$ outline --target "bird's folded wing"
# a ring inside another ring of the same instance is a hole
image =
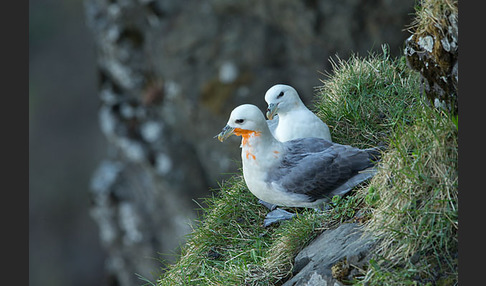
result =
[[[289,141],[288,150],[281,162],[280,165],[268,172],[267,180],[287,192],[307,195],[310,202],[330,196],[344,184],[348,185],[354,180],[349,180],[360,173],[358,172],[373,166],[368,153],[364,150],[345,145],[334,144],[322,139],[310,138]]]

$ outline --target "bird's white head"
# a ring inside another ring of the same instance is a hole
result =
[[[260,109],[257,106],[249,104],[245,104],[237,107],[232,111],[229,119],[226,126],[225,126],[220,134],[218,134],[218,138],[221,142],[232,135],[242,136],[244,140],[251,136],[258,136],[264,133],[268,133],[270,132],[264,116]]]
[[[278,84],[273,86],[266,92],[265,97],[268,107],[266,115],[269,120],[272,120],[275,115],[278,114],[282,115],[288,112],[293,109],[297,106],[303,105],[303,104],[296,90],[292,87],[288,85]]]

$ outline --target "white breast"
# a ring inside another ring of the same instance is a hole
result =
[[[307,110],[302,110],[294,111],[284,115],[279,118],[279,124],[275,131],[275,136],[279,141],[283,142],[299,138],[313,137],[322,138],[331,141],[331,138],[328,126],[323,122],[313,113],[306,109]]]

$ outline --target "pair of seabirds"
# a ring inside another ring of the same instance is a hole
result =
[[[374,164],[381,158],[379,148],[361,149],[332,142],[328,126],[304,105],[295,89],[288,85],[276,84],[265,93],[265,100],[268,104],[267,121],[259,108],[250,104],[240,105],[233,110],[227,123],[217,138],[222,142],[232,135],[241,136],[243,175],[248,188],[261,202],[272,211],[266,215],[264,226],[294,217],[293,214],[277,208],[275,206],[318,208],[330,201],[335,194],[342,196],[361,183],[371,178],[376,172]]]

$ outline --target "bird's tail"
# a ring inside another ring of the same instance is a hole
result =
[[[365,149],[365,151],[369,154],[369,158],[373,161],[376,162],[381,160],[382,153],[386,151],[387,150],[387,146],[383,144],[381,144],[376,147]]]

